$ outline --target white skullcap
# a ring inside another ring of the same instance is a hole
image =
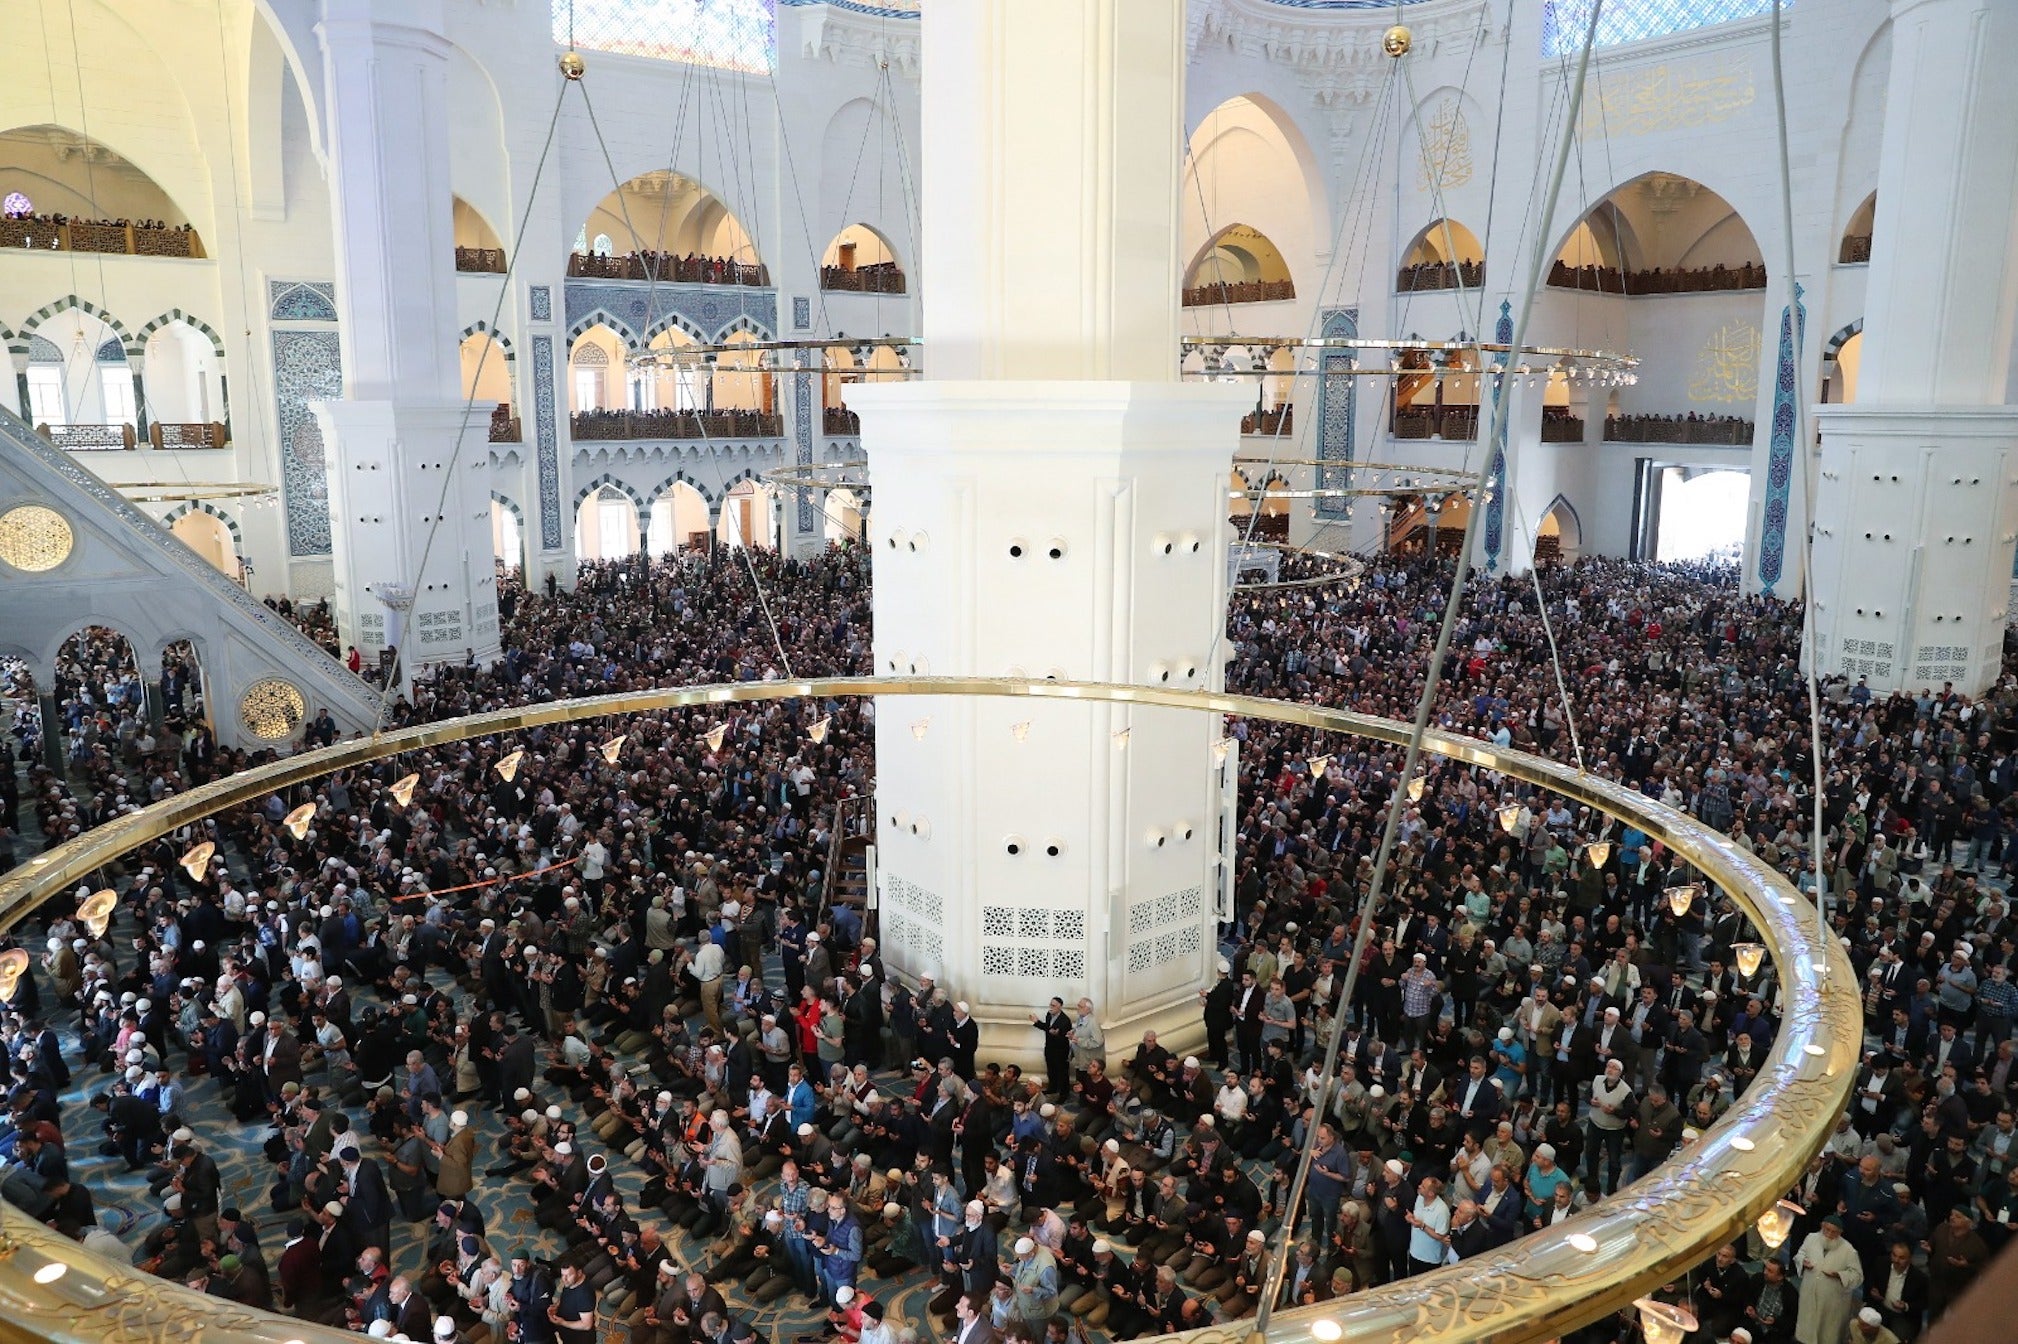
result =
[[[388,1319],[379,1319],[371,1322],[366,1333],[373,1338],[389,1338],[392,1332],[392,1322]]]
[[[797,1135],[802,1138],[810,1137],[814,1132],[814,1126],[809,1123],[801,1123],[797,1128]]]
[[[820,940],[818,932],[809,932],[806,936],[805,942],[810,945],[817,944]],[[924,979],[930,977],[920,977]]]
[[[1039,1109],[1040,1116],[1045,1119],[1050,1119],[1054,1117],[1056,1113],[1056,1107],[1053,1103],[1046,1102],[1041,1105]]]
[[[557,1121],[562,1118],[562,1113],[561,1108],[557,1105],[550,1105],[546,1110],[546,1115],[549,1120]]]
[[[1865,1307],[1859,1313],[1858,1319],[1867,1326],[1875,1328],[1881,1326],[1883,1322],[1882,1314],[1875,1308]]]
[[[986,1208],[981,1200],[972,1200],[966,1207],[966,1212],[969,1217],[980,1217],[985,1216]]]
[[[528,1108],[522,1112],[521,1118],[523,1123],[529,1125],[536,1124],[539,1118],[539,1113],[535,1110]]]
[[[132,1049],[127,1052],[126,1061],[129,1064],[139,1064],[144,1063],[145,1055],[143,1051],[139,1049]]]
[[[573,1148],[569,1142],[565,1141],[561,1141],[555,1145],[554,1152],[560,1156],[567,1156],[572,1154]]]
[[[192,1130],[185,1126],[179,1128],[170,1135],[171,1141],[175,1143],[185,1143],[192,1142],[196,1136]]]
[[[1266,1240],[1265,1234],[1258,1229],[1250,1231],[1247,1235],[1247,1242],[1254,1243],[1262,1242]]]
[[[783,1213],[778,1210],[771,1210],[764,1215],[765,1226],[775,1228],[783,1224]],[[672,1262],[668,1261],[662,1266],[662,1270],[670,1270]]]
[[[1398,1159],[1389,1159],[1385,1164],[1387,1171],[1396,1176],[1405,1175],[1406,1169]]]
[[[1104,1145],[1105,1151],[1111,1154],[1118,1154],[1121,1150],[1121,1146],[1118,1140],[1110,1138]]]
[[[1092,1249],[1095,1254],[1106,1254],[1111,1252],[1111,1245],[1106,1239],[1097,1239],[1093,1244]]]
[[[1384,1087],[1379,1084],[1376,1084],[1368,1089],[1368,1095],[1370,1099],[1378,1100],[1382,1098],[1386,1095]]]
[[[1182,1066],[1187,1069],[1195,1069],[1200,1067],[1200,1062],[1196,1056],[1186,1056],[1182,1062]]]
[[[438,1339],[448,1339],[453,1338],[456,1332],[456,1326],[452,1317],[444,1315],[436,1317],[433,1326],[434,1336]]]
[[[513,1100],[523,1102],[531,1097],[530,1089],[523,1087],[515,1089]]]
[[[1501,1027],[1497,1034],[1497,1039],[1503,1043],[1512,1041],[1514,1036],[1513,1030],[1509,1027]]]
[[[1027,1236],[1018,1239],[1014,1244],[1014,1253],[1018,1255],[1026,1255],[1033,1252],[1035,1248],[1035,1242]]]
[[[843,1285],[836,1289],[835,1298],[837,1304],[844,1306],[853,1300],[856,1292],[851,1286]]]
[[[324,1204],[322,1212],[332,1217],[340,1217],[344,1211],[343,1206],[340,1202],[333,1200]]]
[[[136,1064],[126,1067],[125,1078],[127,1082],[137,1082],[145,1078],[145,1070]]]
[[[955,1009],[959,1014],[966,1015],[971,1011],[969,1005],[966,1001],[958,1001],[955,1005]]]
[[[469,1124],[469,1117],[467,1112],[463,1110],[455,1110],[450,1117],[451,1125],[457,1128],[466,1128]]]

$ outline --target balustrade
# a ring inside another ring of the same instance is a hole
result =
[[[80,252],[178,258],[201,258],[204,254],[195,232],[186,226],[173,227],[110,221],[80,221],[28,216],[0,216],[0,248]]]
[[[1259,281],[1228,283],[1219,283],[1187,288],[1182,291],[1182,306],[1190,307],[1286,300],[1295,299],[1293,282],[1286,279],[1278,281]]]

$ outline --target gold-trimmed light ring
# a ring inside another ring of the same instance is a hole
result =
[[[1312,559],[1331,566],[1326,572],[1311,576],[1257,581],[1241,581],[1238,577],[1242,570],[1235,566],[1235,581],[1228,586],[1234,591],[1264,591],[1326,586],[1354,581],[1365,573],[1365,563],[1361,558],[1348,553],[1330,552],[1306,546],[1298,547],[1286,543],[1255,539],[1235,543],[1246,550],[1268,550],[1278,552],[1286,557]]]
[[[1432,732],[1429,751],[1508,775],[1617,817],[1664,844],[1737,903],[1772,954],[1785,999],[1783,1023],[1752,1088],[1703,1137],[1645,1178],[1558,1226],[1481,1257],[1326,1303],[1276,1314],[1268,1344],[1305,1344],[1316,1320],[1335,1320],[1345,1341],[1389,1340],[1405,1332],[1422,1344],[1475,1344],[1552,1339],[1629,1304],[1740,1235],[1793,1184],[1833,1131],[1848,1099],[1861,1040],[1860,1004],[1847,954],[1820,923],[1815,906],[1774,870],[1718,832],[1614,782],[1525,753]],[[205,818],[306,781],[422,748],[610,715],[797,699],[857,696],[978,696],[1145,705],[1246,717],[1402,744],[1409,725],[1317,706],[1206,692],[1088,683],[893,676],[669,688],[509,709],[357,739],[224,778],[104,824],[0,877],[0,928],[134,849]],[[27,1254],[0,1265],[0,1296],[27,1303],[47,1301],[50,1292],[30,1280],[30,1259],[68,1263],[75,1309],[33,1312],[26,1332],[61,1341],[148,1341],[198,1330],[222,1344],[342,1344],[355,1336],[307,1322],[249,1311],[156,1279],[137,1286],[133,1269],[104,1261],[43,1225],[20,1218],[18,1238]],[[1236,1344],[1248,1334],[1242,1322],[1169,1336],[1189,1344]],[[1729,1142],[1738,1135],[1753,1140],[1748,1151]]]
[[[276,485],[254,482],[195,482],[140,481],[136,482],[106,482],[108,486],[132,503],[210,502],[232,500],[255,500],[278,496],[280,488]]]
[[[757,473],[759,483],[779,489],[829,491],[845,489],[861,494],[871,490],[866,459],[847,459],[805,464],[788,464]]]

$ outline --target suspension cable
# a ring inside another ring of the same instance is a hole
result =
[[[1349,1006],[1380,906],[1406,800],[1406,781],[1412,778],[1423,748],[1449,648],[1467,588],[1467,559],[1477,539],[1484,511],[1476,502],[1467,519],[1464,546],[1453,574],[1438,635],[1430,659],[1400,773],[1394,778],[1374,871],[1359,912],[1354,945],[1338,1001],[1341,1008]],[[1344,1030],[1336,1020],[1319,1078],[1313,1115],[1285,1203],[1281,1225],[1282,1241],[1270,1259],[1268,1280],[1258,1300],[1255,1334],[1265,1333],[1287,1269],[1289,1242],[1294,1233],[1315,1150],[1317,1136],[1329,1107]],[[1588,28],[1568,101],[1570,108],[1548,182],[1539,229],[1512,341],[1516,349],[1523,343],[1544,266],[1546,242],[1565,172],[1603,0],[1593,0]],[[1506,419],[1508,397],[1502,395],[1493,401],[1491,441],[1496,441]],[[1490,468],[1489,455],[1480,464],[1474,488],[1482,495]]]

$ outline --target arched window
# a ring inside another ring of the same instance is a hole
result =
[[[611,257],[614,252],[614,245],[609,235],[599,233],[594,240],[592,251],[594,255],[601,257]]]
[[[23,193],[16,191],[7,194],[0,202],[0,215],[11,217],[26,217],[35,213],[31,199]]]

